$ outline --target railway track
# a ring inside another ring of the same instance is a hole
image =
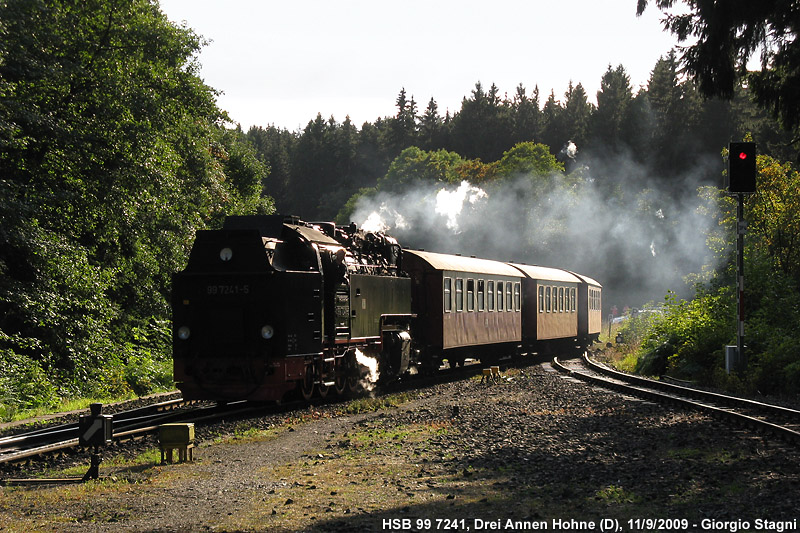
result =
[[[553,359],[552,366],[561,372],[583,381],[661,403],[671,403],[694,409],[783,439],[800,445],[800,411],[776,405],[730,396],[635,376],[617,371],[592,360],[584,353],[580,359],[565,360]]]
[[[113,415],[113,441],[122,441],[135,438],[156,431],[160,424],[172,422],[201,421],[222,416],[229,416],[243,410],[245,406],[232,404],[223,407],[212,405],[201,406],[196,403],[179,399],[157,403],[131,410],[119,412]],[[21,462],[49,454],[79,447],[79,422],[74,422],[47,427],[0,438],[0,464]]]
[[[127,411],[118,412],[113,415],[113,437],[114,445],[156,432],[159,425],[174,422],[192,422],[198,424],[212,424],[221,420],[251,415],[258,416],[294,410],[309,405],[306,401],[292,400],[279,404],[267,404],[242,401],[219,404],[192,402],[178,398]],[[79,422],[51,426],[0,438],[0,465],[34,461],[52,454],[79,448]],[[392,382],[382,388],[381,394],[396,392],[422,387],[435,381],[457,380],[480,372],[480,364],[468,362],[466,364],[447,369],[434,376],[419,376],[409,381]],[[326,403],[338,401],[336,396],[325,399],[316,397],[311,404],[321,402]]]

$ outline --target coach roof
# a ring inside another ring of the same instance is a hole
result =
[[[505,263],[491,260],[430,252],[404,249],[403,252],[405,258],[410,255],[415,257],[428,265],[435,270],[452,271],[479,274],[485,274],[501,276],[507,276],[519,278],[522,277],[520,271]]]
[[[561,269],[531,265],[517,264],[510,264],[514,267],[518,269],[528,277],[533,279],[551,281],[577,283],[581,280],[575,274]]]

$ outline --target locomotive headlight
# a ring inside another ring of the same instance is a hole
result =
[[[232,258],[233,252],[230,248],[226,247],[222,249],[221,250],[219,256],[222,261],[225,262],[230,261]]]
[[[267,340],[272,338],[274,334],[274,328],[270,325],[266,325],[261,328],[261,335],[263,339],[267,339]]]
[[[187,340],[191,337],[191,332],[190,328],[186,326],[183,326],[179,328],[177,333],[178,337],[182,340]]]

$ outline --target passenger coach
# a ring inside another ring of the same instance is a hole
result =
[[[522,338],[522,300],[521,287],[523,276],[519,270],[505,263],[490,260],[405,249],[403,253],[403,268],[412,278],[412,312],[418,314],[414,332],[419,348],[424,354],[421,359],[435,363],[447,358],[451,366],[463,363],[466,357],[480,358],[486,362],[500,353],[514,354]]]
[[[601,331],[602,311],[602,303],[601,299],[602,291],[602,285],[593,279],[573,272],[569,272],[579,280],[578,299],[578,303],[579,331],[578,332],[579,340],[582,346],[587,346],[598,340]]]
[[[522,282],[524,303],[522,334],[523,352],[551,353],[560,350],[574,350],[578,340],[579,325],[578,298],[579,280],[571,273],[560,269],[519,264],[511,264],[525,275]]]

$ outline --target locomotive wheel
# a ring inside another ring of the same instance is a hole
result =
[[[342,396],[346,394],[347,388],[347,379],[342,370],[341,370],[336,374],[335,384],[334,388],[337,395]]]
[[[336,394],[343,397],[348,396],[353,396],[358,392],[360,385],[358,377],[342,375],[337,375],[335,382],[335,390]]]
[[[306,368],[305,377],[301,383],[300,388],[301,393],[304,400],[309,401],[312,399],[314,391],[314,381],[313,368],[310,364]]]
[[[346,381],[346,385],[347,391],[351,394],[355,395],[359,391],[360,387],[360,382],[359,378],[355,377],[348,377]]]
[[[321,383],[317,385],[317,390],[321,399],[323,399],[326,398],[328,394],[330,389],[330,385],[321,384]]]
[[[355,356],[355,352],[349,351],[345,356],[342,363],[337,370],[336,385],[335,385],[337,394],[344,396],[355,396],[359,390],[360,386],[360,378],[355,374],[358,368],[358,364]]]

